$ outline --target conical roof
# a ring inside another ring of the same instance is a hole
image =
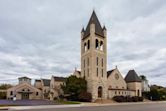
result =
[[[90,34],[90,26],[93,22],[95,25],[95,34],[97,34],[103,37],[104,37],[104,34],[102,28],[98,19],[95,12],[94,10],[91,16],[85,31],[84,36],[85,37]]]
[[[125,78],[125,80],[127,83],[130,82],[141,82],[141,79],[140,79],[135,71],[136,70],[130,70],[127,74]]]

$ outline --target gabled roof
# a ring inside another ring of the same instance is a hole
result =
[[[77,70],[75,71],[78,72],[80,75],[81,73],[81,71]]]
[[[130,70],[127,74],[125,78],[125,80],[127,83],[130,82],[141,82],[141,79],[140,79],[135,71],[136,70]]]
[[[113,69],[108,71],[107,72],[107,78],[110,76],[115,69]]]
[[[21,84],[19,84],[17,85],[7,89],[8,90],[17,90],[21,88],[27,87],[28,88],[32,88],[34,90],[41,91],[39,89],[25,82]]]
[[[91,16],[87,26],[85,30],[85,32],[83,29],[82,31],[84,31],[84,35],[83,39],[84,38],[88,35],[90,34],[90,26],[93,22],[95,25],[95,33],[103,37],[104,37],[104,35],[103,30],[97,17],[95,12],[94,10]]]
[[[54,81],[60,81],[64,82],[66,78],[64,77],[60,77],[54,76]]]
[[[44,87],[45,86],[50,86],[50,81],[52,80],[48,79],[42,79]]]
[[[30,80],[32,79],[25,76],[24,77],[20,77],[17,79],[24,79],[22,78],[26,79],[30,79]]]

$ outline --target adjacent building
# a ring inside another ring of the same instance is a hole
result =
[[[17,99],[42,99],[42,92],[41,90],[37,88],[32,85],[31,84],[31,79],[27,77],[20,77],[22,78],[18,78],[19,82],[19,84],[15,86],[8,89],[7,90],[7,99],[13,99],[15,97]]]
[[[65,79],[67,78],[61,77],[53,76],[51,77],[50,86],[50,96],[49,94],[50,100],[58,99],[60,95],[63,95],[63,90],[61,89],[61,85],[65,85]]]

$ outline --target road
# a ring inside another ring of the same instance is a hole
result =
[[[149,103],[133,104],[126,104],[114,105],[98,106],[84,106],[78,107],[62,108],[49,108],[37,109],[21,110],[24,111],[166,111],[166,102],[162,102],[164,103]]]

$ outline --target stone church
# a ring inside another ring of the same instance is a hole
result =
[[[136,72],[134,70],[130,70],[124,79],[117,67],[116,68],[109,71],[107,69],[107,30],[105,26],[102,27],[96,15],[95,11],[94,10],[87,25],[86,29],[83,28],[81,32],[81,71],[79,71],[75,70],[74,74],[78,77],[84,77],[87,81],[88,86],[88,90],[92,95],[93,100],[95,100],[99,98],[108,99],[113,97],[122,95],[125,96],[142,96],[141,93],[142,88],[141,84],[141,80],[138,76]]]
[[[141,80],[138,76],[136,72],[134,70],[130,70],[124,79],[122,75],[117,67],[113,69],[108,71],[107,68],[107,30],[105,26],[102,27],[97,17],[95,12],[93,11],[87,26],[85,30],[84,27],[81,32],[81,71],[75,70],[73,74],[77,76],[78,77],[84,77],[87,81],[88,92],[92,94],[92,97],[93,101],[100,98],[103,99],[110,99],[114,97],[115,96],[142,96],[142,87]],[[52,76],[51,79],[43,79],[35,80],[35,84],[31,86],[31,79],[27,77],[23,77],[19,78],[19,84],[8,89],[7,92],[7,98],[9,99],[13,99],[11,98],[16,97],[16,99],[50,99],[52,100],[59,97],[59,95],[63,94],[63,92],[60,86],[65,83],[65,79],[64,77],[60,77]]]

